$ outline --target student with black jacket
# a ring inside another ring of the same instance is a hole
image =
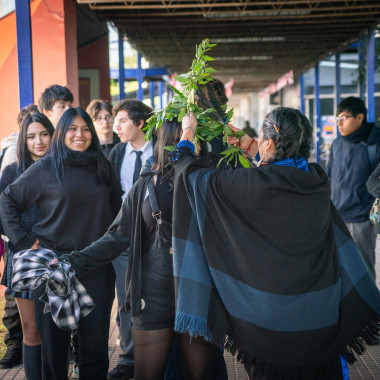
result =
[[[124,199],[133,185],[137,180],[142,167],[145,161],[152,155],[155,139],[148,141],[145,140],[145,133],[143,129],[146,121],[152,112],[151,108],[140,101],[135,99],[127,99],[121,101],[115,105],[113,112],[115,119],[115,127],[121,142],[114,147],[109,156],[109,159],[115,171],[115,174],[119,181],[124,192],[122,199]],[[134,358],[132,336],[130,325],[131,319],[130,313],[125,307],[125,278],[128,264],[129,252],[127,251],[114,260],[113,263],[116,275],[116,287],[118,302],[118,312],[120,344],[121,351],[117,365],[108,373],[108,380],[124,380],[133,378],[134,374]]]
[[[35,244],[54,251],[58,256],[75,250],[82,249],[103,235],[120,209],[121,188],[115,177],[111,166],[103,154],[91,119],[85,111],[79,108],[70,108],[63,115],[58,124],[49,154],[35,164],[4,191],[0,199],[0,213],[5,231],[11,242],[24,250]],[[110,315],[114,294],[114,284],[115,276],[113,268],[111,263],[95,271],[82,282],[96,305],[95,309],[87,316],[81,320],[78,330],[80,349],[79,367],[81,379],[106,379],[108,368],[108,339]],[[46,289],[43,285],[34,291],[35,312],[38,332],[41,338],[43,366],[43,379],[66,380],[68,372],[68,352],[70,341],[70,331],[62,330],[55,325],[50,314],[43,314],[44,305],[39,299]],[[41,216],[28,233],[20,222],[20,213],[38,203]]]
[[[17,144],[17,161],[7,166],[4,170],[0,180],[0,194],[23,173],[37,161],[43,157],[49,149],[54,132],[54,128],[48,118],[44,115],[38,112],[26,114],[20,126],[20,131]],[[7,286],[6,292],[12,294],[16,301],[20,313],[23,333],[23,346],[24,368],[28,380],[40,380],[41,376],[41,346],[39,337],[36,326],[36,322],[34,313],[33,292],[16,292],[11,288],[12,270],[12,262],[14,253],[20,251],[19,247],[10,241],[8,245],[6,263],[2,279],[1,284]],[[39,209],[36,203],[33,206],[20,215],[21,223],[25,231],[29,231],[37,221],[39,216]],[[1,224],[0,233],[5,234]]]
[[[163,147],[178,143],[182,125],[174,120],[164,122],[160,130],[156,150],[157,160],[148,159],[155,164],[133,185],[124,202],[121,211],[105,235],[84,250],[65,255],[61,258],[70,262],[77,273],[79,279],[87,277],[94,269],[110,262],[130,247],[130,256],[126,279],[127,297],[127,304],[131,311],[135,363],[134,380],[163,379],[174,336],[175,301],[173,267],[171,244],[171,223],[173,196],[173,175],[171,154]],[[181,342],[183,354],[183,372],[188,378],[190,371],[189,366],[192,366],[191,373],[202,373],[213,362],[214,348],[206,344],[205,350],[197,351],[187,342]],[[225,369],[224,363],[218,362],[222,373]],[[219,379],[227,378],[223,373]],[[205,146],[204,155],[208,151]],[[182,375],[177,373],[178,379]],[[210,376],[205,378],[215,378]]]

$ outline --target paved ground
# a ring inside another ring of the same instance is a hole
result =
[[[350,379],[353,380],[380,380],[380,345],[368,349],[364,355],[362,355],[354,365],[349,367]],[[115,345],[117,337],[117,328],[115,322],[116,309],[114,307],[112,312],[109,343],[110,369],[114,368],[117,364],[119,352],[120,348]],[[239,363],[238,364],[232,355],[225,353],[225,357],[227,366],[229,380],[247,380],[248,378],[243,366]],[[21,380],[26,379],[22,366],[21,365],[9,370],[0,370],[0,380]],[[377,263],[376,267],[377,273],[377,285],[380,289],[380,237],[377,242]]]

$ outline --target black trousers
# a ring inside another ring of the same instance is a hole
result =
[[[115,294],[115,275],[113,267],[109,264],[93,272],[81,281],[96,305],[89,315],[80,320],[78,329],[79,357],[79,371],[81,380],[106,380],[109,362],[108,355],[108,343],[110,319],[110,315]],[[44,284],[34,291],[35,313],[38,332],[41,340],[43,380],[68,380],[69,350],[71,331],[58,328],[52,319],[50,313],[43,314],[44,304],[38,299],[44,293]]]
[[[5,292],[5,302],[3,319],[3,323],[8,332],[4,337],[4,341],[8,349],[22,349],[23,332],[22,329],[21,321],[17,305],[13,296],[11,293]]]

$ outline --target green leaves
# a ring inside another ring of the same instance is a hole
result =
[[[232,107],[226,114],[227,119],[226,124],[228,124],[232,118],[233,116],[233,111],[234,111]]]
[[[173,99],[165,108],[156,110],[154,115],[149,118],[144,129],[146,131],[145,140],[151,139],[154,128],[159,129],[165,119],[170,120],[177,119],[180,123],[184,117],[189,111],[193,112],[198,122],[198,126],[195,132],[195,141],[204,140],[208,142],[215,138],[224,134],[223,141],[226,142],[228,136],[233,136],[240,139],[244,134],[241,130],[234,133],[225,125],[230,122],[233,116],[233,109],[231,109],[225,114],[226,118],[225,123],[211,118],[209,114],[217,111],[213,108],[209,108],[205,110],[196,104],[197,96],[198,84],[205,84],[213,79],[212,75],[217,71],[207,64],[215,60],[207,54],[216,44],[211,44],[209,39],[204,39],[196,49],[196,57],[193,59],[190,71],[185,74],[181,74],[174,77],[181,85],[180,89],[169,86],[175,95]],[[244,167],[250,167],[250,164],[241,150],[239,146],[231,146],[225,151],[221,153],[223,157],[220,161],[218,165],[225,159],[227,163],[231,163],[236,166],[238,162]],[[177,148],[173,146],[166,146],[165,149],[169,151],[173,151]],[[221,110],[226,111],[227,106],[223,105]]]
[[[209,74],[216,72],[216,70],[210,67],[209,67],[205,69],[205,72]]]
[[[245,157],[241,154],[239,154],[238,157],[240,162],[243,167],[247,168],[251,167],[250,163],[249,162],[246,157]]]
[[[181,122],[183,118],[186,114],[186,108],[183,108],[180,112],[177,119],[178,119],[178,122]]]
[[[183,83],[187,83],[188,82],[188,78],[187,78],[186,74],[182,74],[184,75],[179,75],[174,77],[174,79],[178,81]]]

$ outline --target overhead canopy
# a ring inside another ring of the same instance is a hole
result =
[[[380,0],[338,0],[334,1],[320,0],[278,0],[258,1],[236,0],[151,0],[147,1],[141,0],[128,1],[124,0],[76,0],[81,4],[86,3],[96,12],[101,19],[113,22],[118,29],[126,34],[130,43],[144,56],[156,66],[166,66],[176,73],[187,72],[195,53],[195,46],[207,37],[217,44],[210,55],[216,59],[212,66],[218,71],[217,76],[226,81],[231,78],[235,79],[234,91],[249,91],[262,89],[292,69],[296,76],[326,56],[343,50],[369,30],[374,29],[380,21]]]

